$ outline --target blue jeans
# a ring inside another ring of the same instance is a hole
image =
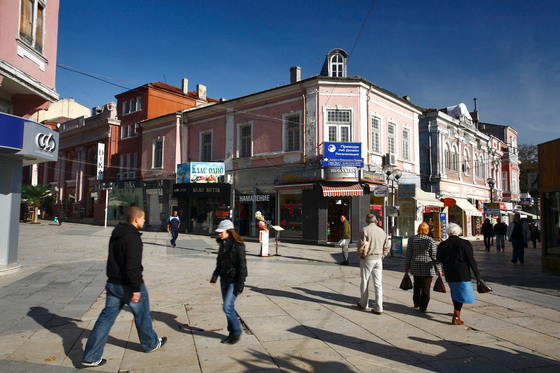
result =
[[[235,282],[226,282],[222,281],[220,282],[223,301],[223,310],[226,315],[227,320],[228,324],[227,329],[230,336],[234,336],[238,335],[242,333],[242,329],[236,312],[234,307],[234,303],[237,297],[235,290],[237,283]]]
[[[111,328],[114,323],[116,318],[126,303],[129,306],[134,316],[134,319],[140,342],[145,352],[153,350],[159,344],[159,339],[152,326],[152,320],[150,315],[148,291],[142,283],[140,300],[136,303],[131,303],[132,291],[131,287],[123,285],[118,285],[106,283],[106,305],[96,322],[94,327],[88,339],[84,352],[83,361],[88,362],[95,362],[101,359]]]
[[[505,236],[503,235],[496,235],[496,244],[498,253],[501,250],[505,251]]]
[[[519,260],[520,262],[524,262],[524,246],[525,244],[523,239],[511,239],[511,241],[513,249],[512,256],[512,260],[515,261]]]

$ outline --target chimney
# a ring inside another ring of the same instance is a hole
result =
[[[197,84],[197,98],[204,100],[206,100],[206,86],[205,86],[201,84]]]
[[[290,83],[295,83],[300,81],[301,79],[301,67],[297,66],[290,68]]]
[[[186,95],[188,95],[188,79],[182,79],[182,93]]]

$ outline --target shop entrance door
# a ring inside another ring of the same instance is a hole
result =
[[[340,236],[341,225],[340,218],[341,215],[345,215],[348,220],[350,212],[350,197],[328,197],[328,213],[327,242],[334,243],[338,242],[341,239]]]

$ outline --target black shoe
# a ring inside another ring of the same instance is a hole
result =
[[[517,260],[511,260],[512,263],[517,263]]]
[[[94,367],[101,366],[107,363],[107,360],[105,359],[101,359],[95,362],[88,362],[82,361],[82,365],[86,366],[87,367]]]
[[[176,246],[176,244],[174,242],[172,246],[173,246],[174,249]]]
[[[348,261],[344,260],[346,261],[341,262],[340,265],[344,265],[347,266],[348,265]]]
[[[226,344],[230,344],[232,345],[238,343],[241,338],[241,334],[237,334],[239,335],[228,336],[224,342],[222,342]]]
[[[163,338],[159,338],[159,340],[158,344],[155,348],[150,351],[145,351],[148,353],[154,352],[155,351],[163,347],[166,342],[167,342],[167,338],[165,337],[161,337]]]
[[[229,339],[230,341],[231,336],[227,336],[227,337],[220,342],[220,343],[225,344],[229,343]]]

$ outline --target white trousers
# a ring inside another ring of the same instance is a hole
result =
[[[372,277],[375,294],[373,305],[373,309],[377,312],[383,312],[382,275],[382,259],[374,260],[366,260],[360,259],[360,268],[361,282],[360,286],[361,298],[360,303],[362,307],[369,307],[369,289],[370,277]]]

